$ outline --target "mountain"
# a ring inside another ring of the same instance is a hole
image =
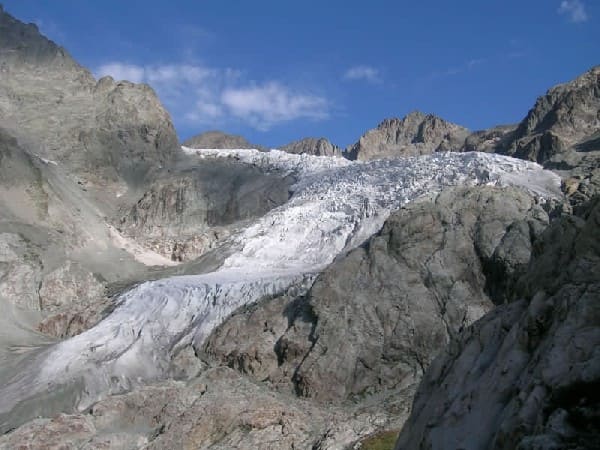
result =
[[[397,434],[408,418],[398,444],[402,448],[446,448],[449,441],[466,448],[588,448],[597,442],[598,329],[599,199],[593,197],[597,180],[594,76],[587,75],[555,89],[535,107],[538,126],[508,125],[473,133],[438,118],[417,113],[386,121],[355,144],[355,161],[310,153],[337,153],[337,148],[324,139],[306,139],[281,150],[258,151],[241,138],[212,131],[179,148],[168,115],[148,86],[94,78],[57,45],[40,35],[35,25],[25,25],[0,10],[0,418],[0,450],[18,448],[309,448],[320,449],[359,448],[366,441]],[[514,157],[498,154],[547,132],[565,144],[550,151],[541,137],[539,151]],[[544,167],[528,160],[544,155]]]
[[[305,138],[300,140],[292,142],[281,147],[280,150],[294,154],[306,154],[318,156],[330,156],[343,157],[342,149],[328,141],[326,138]]]
[[[263,165],[269,171],[288,171],[297,178],[291,198],[281,207],[270,210],[228,241],[224,260],[208,273],[168,278],[142,283],[122,294],[111,314],[92,329],[21,359],[18,372],[29,375],[13,378],[1,388],[0,426],[5,430],[57,411],[83,410],[122,392],[144,392],[144,385],[162,383],[176,376],[190,379],[178,385],[184,392],[195,385],[198,375],[219,365],[202,358],[203,348],[213,331],[240,307],[286,295],[298,306],[314,282],[313,295],[323,299],[308,308],[321,317],[318,327],[300,325],[303,315],[296,319],[293,307],[277,317],[299,323],[290,329],[290,336],[275,348],[267,346],[278,364],[302,355],[291,339],[295,331],[309,333],[304,349],[315,348],[292,380],[301,388],[297,393],[316,398],[314,417],[344,417],[346,422],[354,420],[355,408],[333,410],[318,404],[333,394],[338,402],[351,394],[364,399],[364,407],[371,405],[378,393],[376,387],[372,397],[360,380],[366,372],[368,381],[377,378],[377,372],[357,370],[355,375],[345,369],[353,361],[344,361],[338,377],[326,378],[319,374],[345,356],[343,351],[324,352],[324,347],[349,344],[365,358],[383,343],[379,338],[363,342],[355,330],[371,335],[374,315],[357,321],[373,288],[382,295],[376,284],[368,288],[368,278],[378,270],[355,271],[354,261],[359,265],[363,252],[351,253],[349,263],[341,263],[314,280],[337,256],[356,247],[379,229],[391,211],[427,193],[431,194],[452,186],[512,184],[524,191],[514,217],[506,209],[492,210],[489,203],[508,197],[502,192],[482,202],[482,208],[490,217],[467,227],[465,237],[477,231],[488,248],[477,251],[494,261],[493,253],[497,253],[506,267],[522,263],[522,255],[513,256],[510,243],[530,238],[530,228],[536,230],[534,218],[542,212],[533,205],[560,197],[557,176],[525,161],[514,160],[496,155],[448,153],[411,160],[397,159],[391,162],[353,163],[343,159],[250,150],[190,151],[200,162],[215,154],[226,161],[239,159]],[[437,263],[436,239],[447,240],[443,225],[462,209],[452,196],[445,204],[454,205],[432,235],[416,237],[432,255],[432,276],[422,277],[423,287],[440,282],[431,294],[431,306],[451,288],[460,304],[469,288],[461,284],[456,286],[441,267],[454,261],[452,247],[464,245],[460,235],[449,249],[446,262]],[[159,439],[183,439],[186,445],[199,446],[203,436],[176,431],[182,422],[168,415],[162,425],[173,431]],[[472,307],[462,304],[454,314],[448,299],[447,314],[455,316],[458,330],[462,321],[469,323],[486,310],[477,299]],[[352,326],[346,337],[336,341],[336,323],[328,324],[346,304]],[[407,252],[400,246],[389,259],[386,250],[374,260],[374,269],[387,261],[392,278],[405,271],[395,272],[393,259]],[[290,392],[269,394],[270,403],[279,398],[291,408],[301,408],[302,401],[289,399]],[[385,233],[374,248],[396,238],[407,227],[402,224]],[[390,360],[381,367],[382,373],[405,373],[401,362]],[[334,432],[319,425],[310,437],[312,446]],[[218,383],[211,382],[211,389],[238,390],[229,383],[239,378],[233,376]],[[434,328],[443,334],[450,326],[444,312],[439,320],[433,320]],[[297,421],[308,415],[290,419],[295,430],[316,425]],[[458,273],[469,269],[471,251],[467,249]],[[273,319],[263,322],[264,338],[272,334]],[[473,289],[480,293],[485,284],[473,274]],[[383,423],[398,423],[392,406]],[[217,420],[229,420],[229,409],[218,409]],[[358,293],[363,289],[350,308],[345,292]],[[411,266],[415,275],[420,272],[418,251]],[[405,357],[392,346],[384,361],[395,354],[402,361]],[[376,403],[364,420],[382,412]],[[7,445],[20,435],[22,429],[5,437]],[[141,417],[151,413],[142,404],[136,416]],[[93,429],[102,430],[102,418],[94,419]],[[250,345],[259,343],[260,336],[251,335]],[[357,277],[355,285],[339,275]],[[423,223],[429,223],[430,212],[423,213]],[[488,235],[496,237],[495,244],[488,244]],[[141,427],[131,428],[132,440]],[[470,219],[469,208],[463,208],[466,214],[463,221]],[[341,201],[339,192],[347,192],[348,198]],[[507,225],[506,237],[497,232]],[[145,436],[156,435],[154,425]],[[357,441],[361,434],[343,438]],[[406,408],[408,397],[397,406]],[[376,315],[384,312],[374,305]],[[120,414],[117,408],[106,414]],[[407,277],[407,286],[415,284]],[[288,378],[296,372],[288,369]],[[370,368],[371,360],[363,359]]]
[[[564,181],[564,188],[573,205],[582,205],[600,192],[600,66],[596,66],[572,81],[551,88],[545,95],[540,97],[521,123],[496,150],[496,152],[538,162],[560,173]]]
[[[589,152],[600,151],[600,66],[597,66],[572,81],[552,87],[545,95],[538,98],[534,106],[517,128],[511,138],[511,142],[503,148],[501,152],[508,155],[543,163],[549,162],[566,153],[575,152]]]
[[[448,189],[393,213],[380,231],[361,246],[340,257],[321,273],[306,296],[289,299],[278,297],[240,311],[216,328],[202,350],[211,360],[233,367],[258,381],[267,379],[279,389],[322,401],[360,401],[378,395],[382,411],[387,407],[408,408],[409,401],[402,402],[394,396],[406,396],[416,385],[438,349],[445,346],[463,329],[510,296],[511,280],[526,267],[534,243],[549,222],[548,214],[528,195],[517,189],[507,189],[474,187]],[[260,333],[264,323],[269,323],[270,333]]]
[[[363,161],[382,158],[389,158],[422,155],[440,151],[449,151],[458,149],[462,147],[465,139],[470,133],[467,129],[444,120],[436,116],[415,111],[400,119],[387,119],[380,123],[376,129],[370,130],[363,135],[358,142],[347,149],[349,159]]]
[[[466,137],[462,150],[467,151],[496,152],[501,154],[500,150],[513,135],[518,125],[500,125],[484,130],[475,131]]]
[[[90,182],[90,188],[97,187],[100,194],[109,191],[114,194],[121,184],[134,187],[142,182],[148,173],[171,161],[178,150],[177,138],[169,116],[149,86],[115,81],[108,77],[96,81],[89,71],[78,65],[65,50],[41,35],[35,25],[22,23],[0,9],[0,55],[2,76],[0,80],[0,107],[1,125],[16,138],[29,151],[68,167],[71,174]]]
[[[183,142],[183,146],[195,149],[263,149],[265,148],[250,143],[242,136],[227,134],[220,131],[208,131],[195,136]]]

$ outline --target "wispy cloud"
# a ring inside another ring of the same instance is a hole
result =
[[[258,129],[266,130],[276,123],[288,121],[300,118],[306,118],[315,120],[326,119],[329,115],[327,102],[324,98],[314,95],[293,91],[277,82],[269,82],[263,85],[227,89],[221,93],[221,101],[225,108],[233,115],[248,122]]]
[[[382,82],[381,74],[379,70],[373,67],[365,65],[358,65],[350,68],[344,73],[342,79],[347,80],[354,81],[361,80],[376,84]]]
[[[98,77],[110,76],[117,80],[125,80],[137,83],[142,83],[145,79],[145,68],[142,66],[118,62],[111,62],[101,66],[95,71]]]
[[[475,58],[467,61],[460,65],[450,67],[446,69],[440,71],[436,71],[430,74],[429,78],[432,79],[443,77],[459,75],[470,71],[479,66],[485,63],[488,60],[485,58]]]
[[[280,123],[299,119],[322,120],[329,117],[330,103],[326,99],[307,90],[290,87],[279,81],[271,80],[261,83],[246,80],[242,71],[230,68],[222,69],[193,64],[139,65],[121,62],[111,62],[98,67],[95,72],[97,76],[109,75],[118,80],[126,80],[138,83],[145,82],[152,86],[175,118],[190,124],[207,125],[224,125],[231,121],[241,121],[259,130],[266,131]]]
[[[558,9],[559,14],[567,15],[570,21],[574,23],[579,23],[584,22],[588,20],[588,15],[586,11],[584,3],[580,0],[563,0],[560,5]]]

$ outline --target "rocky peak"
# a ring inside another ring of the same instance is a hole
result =
[[[432,114],[425,114],[419,111],[414,111],[402,118],[389,118],[380,123],[377,128],[369,131],[362,136],[359,141],[348,149],[349,159],[364,160],[421,155],[439,151],[459,150],[464,144],[465,139],[469,133],[467,129],[458,125],[448,122]]]
[[[13,135],[26,150],[66,166],[71,174],[98,186],[103,193],[120,184],[138,185],[150,171],[171,162],[179,148],[175,131],[169,116],[150,87],[105,78],[97,83],[89,71],[77,64],[65,50],[39,33],[36,25],[23,23],[1,10],[0,20],[0,125]]]
[[[572,81],[558,85],[552,88],[544,95],[538,98],[534,106],[517,128],[511,141],[502,152],[512,156],[544,163],[560,155],[583,148],[587,151],[600,150],[600,145],[596,142],[600,131],[600,66],[596,66]]]
[[[26,24],[19,21],[6,12],[0,7],[0,48],[0,56],[2,71],[16,64],[27,64],[51,66],[65,66],[73,68],[81,68],[70,56],[66,50],[44,36],[40,33],[36,24],[32,23]]]
[[[224,132],[216,130],[213,130],[202,133],[190,138],[183,142],[183,145],[190,148],[201,149],[262,149],[262,147],[249,143],[243,136],[228,134]]]
[[[342,157],[342,150],[325,138],[314,138],[310,137],[295,141],[281,147],[280,149],[289,153],[296,154],[307,154],[319,156],[331,156]]]

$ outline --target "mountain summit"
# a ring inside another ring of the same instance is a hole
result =
[[[109,76],[96,81],[90,72],[76,63],[66,51],[39,33],[37,26],[20,22],[4,11],[0,11],[0,98],[0,112],[3,127],[17,139],[28,150],[45,158],[67,166],[73,173],[99,186],[117,183],[136,185],[142,181],[148,172],[170,162],[178,149],[177,137],[169,115],[149,86],[127,82],[116,82]]]
[[[413,156],[422,155],[440,151],[448,151],[460,149],[470,132],[465,128],[446,121],[432,114],[425,114],[416,110],[401,119],[395,118],[387,119],[380,123],[377,128],[367,132],[360,138],[358,142],[348,148],[348,157],[352,160],[369,160],[383,158]]]

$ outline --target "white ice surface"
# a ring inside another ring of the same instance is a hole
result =
[[[19,401],[57,385],[83,378],[85,387],[77,407],[84,408],[109,393],[126,390],[137,384],[166,377],[172,356],[176,350],[192,342],[198,345],[234,310],[267,295],[276,295],[291,289],[305,291],[310,287],[316,274],[342,252],[359,244],[379,229],[391,211],[423,195],[437,192],[448,186],[495,185],[517,185],[543,200],[560,197],[560,178],[536,164],[492,154],[472,153],[440,153],[423,157],[365,162],[351,162],[343,159],[290,154],[278,151],[262,152],[251,150],[192,150],[183,148],[187,153],[202,158],[231,158],[269,170],[295,174],[298,180],[293,187],[293,195],[287,203],[269,212],[234,238],[238,251],[227,258],[221,267],[213,273],[172,278],[144,283],[121,296],[120,304],[112,314],[92,329],[51,347],[34,362],[34,366],[28,374],[0,388],[0,413],[9,411]]]

